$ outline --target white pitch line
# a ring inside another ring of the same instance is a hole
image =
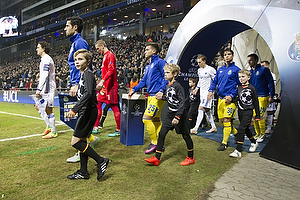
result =
[[[18,116],[30,118],[34,119],[43,120],[42,118],[38,117],[37,117],[26,115],[13,113],[3,112],[5,111],[0,111],[0,113],[5,114],[13,115]],[[54,122],[57,124],[55,125],[62,125],[65,124],[59,121]]]
[[[41,136],[44,134],[42,133],[40,134],[29,135],[25,136],[12,138],[2,139],[1,138],[0,142],[8,141],[21,139],[33,137],[37,136]],[[72,129],[66,129],[68,130],[56,131],[59,133],[70,131],[74,130]]]

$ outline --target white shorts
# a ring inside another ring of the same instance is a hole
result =
[[[46,106],[49,107],[53,108],[54,106],[54,96],[55,96],[54,92],[49,92],[51,93],[43,94],[42,93],[42,98],[45,99],[46,103],[47,102]]]
[[[200,93],[200,104],[199,106],[201,107],[210,109],[212,105],[212,100],[211,98],[208,102],[207,98],[208,92],[209,91]]]

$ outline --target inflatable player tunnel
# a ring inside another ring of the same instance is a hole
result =
[[[180,64],[182,72],[178,81],[187,86],[187,81],[188,77],[195,76],[196,72],[191,66],[196,65],[194,55],[201,53],[207,56],[208,62],[212,61],[219,49],[223,45],[234,36],[246,30],[253,29],[263,38],[271,51],[277,64],[281,82],[281,109],[278,117],[278,121],[270,140],[265,147],[259,154],[266,158],[300,169],[300,88],[299,90],[300,81],[300,4],[298,0],[216,0],[202,0],[194,6],[182,21],[175,34],[169,47],[166,58],[168,62]]]

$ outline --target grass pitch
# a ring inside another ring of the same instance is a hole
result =
[[[126,199],[135,200],[146,200],[151,199],[155,200],[168,199],[176,200],[189,199],[206,199],[209,192],[213,189],[215,181],[226,171],[239,160],[229,157],[229,153],[234,149],[230,147],[224,152],[216,151],[219,143],[193,135],[195,164],[187,166],[180,166],[179,163],[184,160],[187,154],[185,143],[181,136],[172,131],[168,133],[165,143],[166,150],[162,155],[160,166],[152,166],[145,162],[144,158],[153,156],[155,154],[147,155],[143,154],[151,140],[146,132],[144,145],[132,146],[125,146],[120,142],[119,137],[108,139],[107,134],[112,133],[116,128],[113,115],[110,111],[103,128],[96,136],[100,138],[100,142],[94,149],[102,156],[108,157],[111,161],[103,178],[97,182],[96,164],[94,160],[89,159],[88,168],[90,175],[90,180],[69,180],[65,177],[80,168],[80,163],[67,163],[66,159],[74,155],[77,151],[71,147],[70,142],[73,133],[67,125],[57,125],[58,138],[50,139],[42,139],[41,135],[20,139],[3,141],[4,139],[21,137],[41,134],[45,128],[45,124],[40,118],[38,113],[31,104],[10,103],[0,102],[0,198],[5,199],[102,199],[122,200]],[[54,112],[59,122],[59,108],[55,107]],[[11,114],[19,114],[26,116],[13,115]]]

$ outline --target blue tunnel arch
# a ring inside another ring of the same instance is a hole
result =
[[[299,77],[300,73],[300,22],[296,21],[289,23],[292,19],[300,19],[300,5],[297,1],[263,0],[233,0],[229,1],[209,0],[202,0],[190,11],[182,21],[175,34],[170,44],[166,58],[167,62],[179,64],[184,75],[179,77],[178,80],[186,89],[188,87],[186,77],[196,72],[188,71],[191,67],[191,56],[201,53],[207,56],[209,63],[223,44],[237,34],[249,29],[255,30],[266,42],[275,58],[279,71],[281,82],[281,108],[276,127],[269,141],[260,154],[263,157],[300,169],[300,114],[300,93],[298,93],[300,81]]]

